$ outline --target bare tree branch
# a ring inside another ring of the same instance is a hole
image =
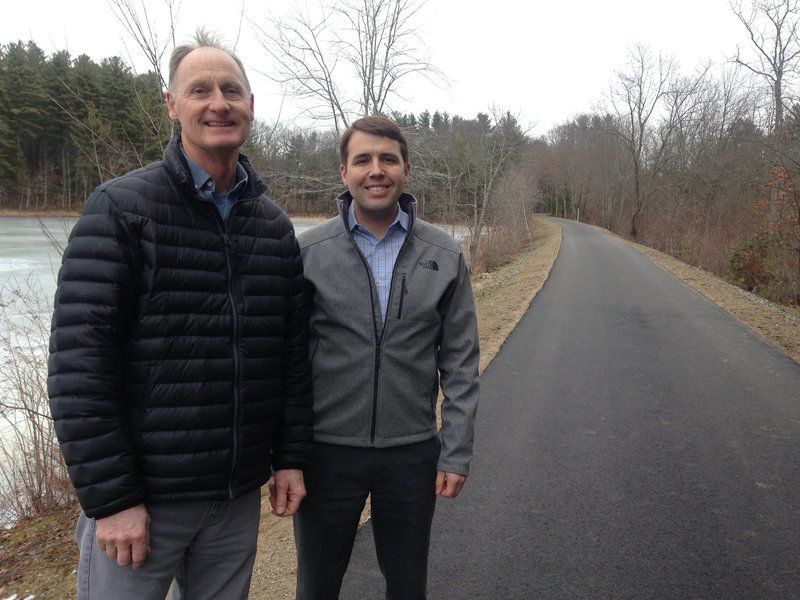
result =
[[[392,98],[399,96],[399,84],[413,75],[442,78],[440,72],[432,65],[428,56],[420,50],[423,46],[414,23],[422,6],[414,0],[358,0],[333,8],[317,5],[314,13],[298,10],[286,19],[270,18],[266,27],[253,23],[262,41],[262,47],[278,66],[274,73],[264,73],[274,81],[287,87],[294,96],[309,102],[308,114],[321,121],[332,122],[338,134],[354,118],[375,113],[387,113]]]
[[[739,48],[732,62],[744,67],[767,82],[772,92],[774,108],[773,133],[779,137],[783,135],[784,121],[784,89],[788,80],[797,75],[800,64],[800,42],[798,38],[798,27],[800,27],[800,2],[796,0],[752,0],[747,11],[742,0],[731,0],[730,7],[747,32],[756,58],[752,61],[743,59]]]

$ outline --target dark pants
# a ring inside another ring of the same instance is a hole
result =
[[[424,600],[426,592],[428,552],[431,526],[435,505],[435,477],[440,448],[439,441],[435,438],[422,443],[390,448],[361,448],[315,443],[311,465],[304,473],[307,495],[294,519],[295,539],[298,553],[297,600],[320,600],[337,599],[350,558],[359,519],[367,497],[371,493],[371,517],[378,562],[386,581],[386,599]]]

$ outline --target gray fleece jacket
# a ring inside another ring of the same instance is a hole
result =
[[[385,325],[382,321],[376,286],[367,262],[352,237],[347,222],[351,195],[346,191],[338,200],[340,215],[299,235],[310,316],[309,348],[312,367],[315,441],[358,447],[392,447],[424,441],[437,436],[435,408],[440,382],[443,391],[440,470],[467,476],[472,454],[474,423],[479,393],[478,378],[479,349],[476,317],[468,269],[458,243],[442,230],[414,217],[415,199],[409,194],[403,194],[398,202],[409,215],[409,230],[394,267]]]

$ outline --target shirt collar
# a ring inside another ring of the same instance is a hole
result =
[[[404,231],[408,232],[409,216],[398,204],[398,212],[395,218],[387,229],[387,232],[393,228],[396,224]],[[355,211],[355,200],[351,200],[349,207],[348,218],[349,227],[351,232],[358,226],[362,231],[369,231],[357,222]]]
[[[187,162],[191,173],[196,191],[200,192],[215,193],[216,188],[216,184],[210,175],[196,162],[187,155],[181,147],[181,151]],[[240,195],[248,181],[248,176],[246,171],[241,164],[237,161],[237,169],[236,182],[234,186],[228,193],[228,195]]]

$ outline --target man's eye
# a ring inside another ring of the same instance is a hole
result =
[[[201,95],[206,93],[206,92],[205,88],[200,87],[196,87],[191,89],[191,94],[196,95]]]

